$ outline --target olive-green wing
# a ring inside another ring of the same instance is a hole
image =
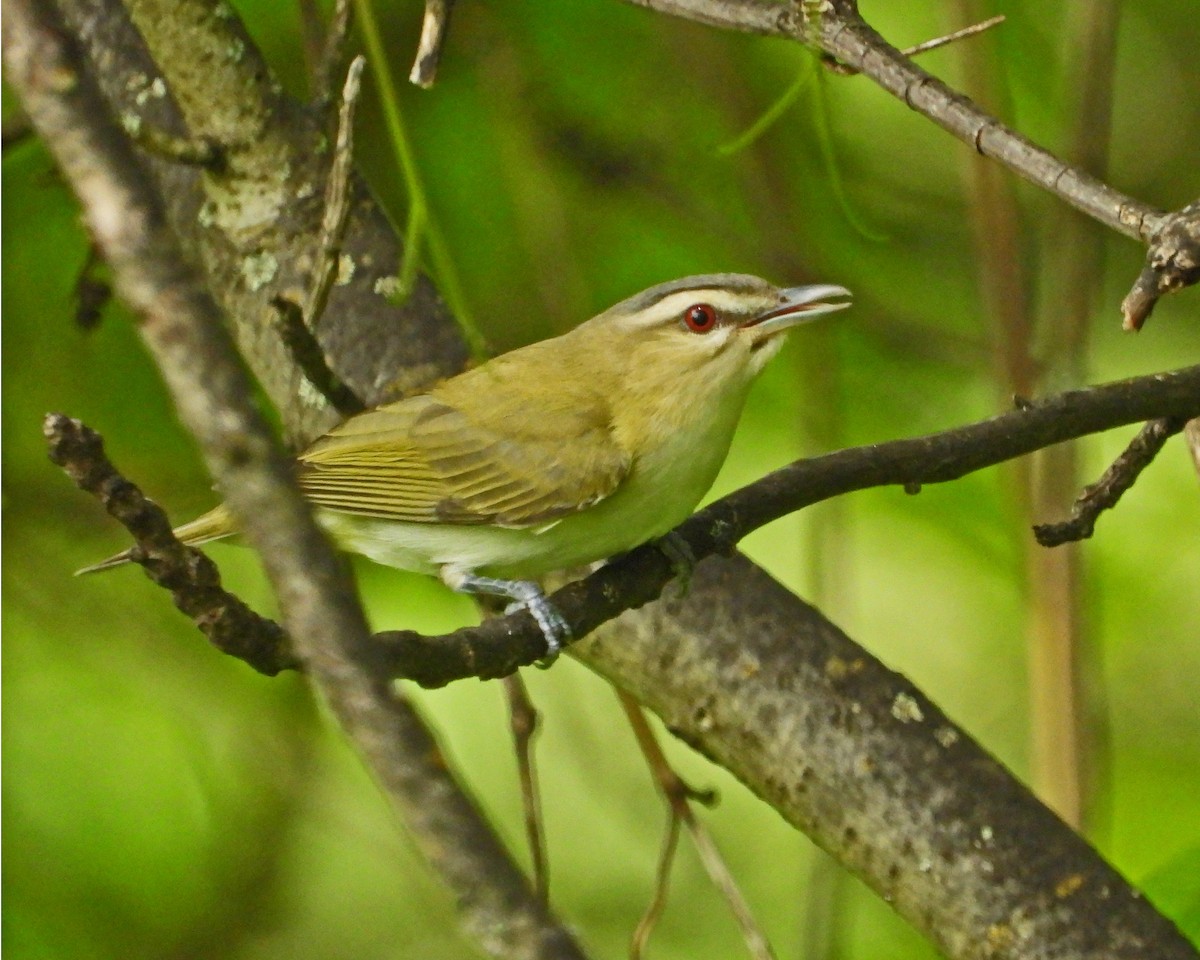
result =
[[[613,441],[604,412],[575,410],[573,415],[500,420],[490,415],[486,424],[433,397],[421,396],[356,416],[327,435],[301,456],[300,484],[307,497],[322,507],[360,515],[410,522],[481,524],[521,527],[542,525],[591,506],[613,493],[629,471],[630,459]]]

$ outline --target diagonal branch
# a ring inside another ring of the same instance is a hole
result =
[[[124,525],[137,540],[129,559],[141,564],[154,582],[170,591],[177,608],[191,618],[218,650],[241,659],[266,676],[300,667],[285,631],[278,624],[253,612],[243,601],[221,588],[217,567],[204,553],[177,540],[165,512],[118,472],[106,456],[100,436],[85,425],[60,414],[48,414],[43,426],[51,460],[64,469],[79,487],[97,497],[112,516]]]
[[[1059,158],[981,109],[975,102],[919,67],[903,52],[891,45],[861,18],[856,0],[803,0],[795,5],[762,0],[625,0],[635,5],[725,29],[790,38],[818,49],[856,73],[862,73],[905,104],[967,144],[1109,228],[1151,246],[1146,267],[1123,306],[1126,329],[1138,329],[1159,297],[1200,281],[1200,244],[1196,203],[1170,215],[1118,191],[1106,183]]]
[[[728,552],[748,533],[791,512],[838,495],[875,486],[898,485],[911,492],[926,484],[945,482],[1067,440],[1154,417],[1190,417],[1200,415],[1200,365],[1189,368],[1063,393],[987,420],[932,435],[848,449],[791,464],[709,505],[675,529],[697,559]],[[405,631],[379,633],[373,654],[384,669],[433,687],[469,676],[486,678],[504,675],[543,656],[544,640],[532,617],[522,612],[439,637],[424,637]],[[676,572],[663,550],[647,545],[554,593],[550,599],[580,638],[614,617],[656,599]]]
[[[581,957],[581,949],[532,894],[524,878],[443,764],[432,738],[408,702],[363,669],[361,651],[371,642],[353,585],[316,526],[292,480],[290,466],[253,403],[250,381],[239,363],[217,307],[186,264],[157,199],[139,173],[128,142],[110,118],[53,11],[43,0],[9,0],[4,7],[3,55],[6,72],[38,132],[79,199],[92,237],[113,269],[118,293],[140,315],[142,337],[158,362],[183,422],[198,440],[209,467],[263,561],[298,656],[394,802],[406,814],[429,859],[458,894],[465,926],[498,955],[517,957]]]
[[[1070,519],[1057,523],[1040,524],[1034,527],[1035,538],[1041,546],[1050,547],[1092,537],[1097,519],[1101,513],[1116,506],[1121,497],[1135,482],[1145,468],[1153,461],[1169,438],[1183,429],[1187,421],[1186,417],[1171,418],[1166,417],[1153,420],[1147,423],[1122,453],[1108,468],[1096,483],[1087,487],[1076,501]]]

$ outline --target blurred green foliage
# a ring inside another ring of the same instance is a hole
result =
[[[182,520],[211,503],[207,482],[124,309],[113,304],[92,333],[72,325],[72,286],[87,253],[76,209],[42,148],[31,138],[4,153],[4,938],[11,957],[462,958],[479,951],[456,932],[452,908],[364,771],[296,676],[267,680],[213,651],[136,570],[74,581],[69,572],[121,545],[122,533],[44,459],[40,415],[60,409],[102,430],[115,461]],[[724,157],[717,150],[750,127],[808,66],[809,54],[785,42],[722,33],[609,1],[496,2],[460,4],[435,89],[400,91],[431,202],[479,325],[497,351],[553,334],[645,285],[688,273],[744,269],[782,282],[831,281],[856,291],[855,310],[798,333],[756,390],[717,493],[803,454],[950,427],[1000,408],[966,195],[968,150],[861,78],[820,77],[823,122],[807,92],[749,147]],[[893,489],[868,491],[779,522],[749,538],[745,549],[926,691],[1019,775],[1027,771],[1024,556],[1029,546],[1002,469],[908,497]],[[1099,682],[1104,739],[1091,840],[1195,936],[1200,935],[1200,724],[1200,646],[1194,608],[1200,565],[1198,478],[1176,440],[1083,548],[1088,668]],[[539,746],[556,906],[599,956],[619,956],[649,894],[664,814],[609,690],[575,663],[528,677],[546,724]],[[1111,179],[1120,189],[1168,209],[1194,199],[1200,186],[1200,102],[1195,61],[1200,25],[1167,0],[1123,6]],[[808,844],[725,774],[672,741],[667,747],[688,779],[721,790],[722,806],[706,816],[781,957],[805,956],[818,922],[808,884],[838,876]],[[523,850],[517,786],[501,696],[494,684],[464,683],[417,698],[442,732],[448,752],[513,849]],[[1010,21],[985,40],[997,51],[1006,120],[1055,149],[1062,145],[1062,4],[1009,0],[991,5]],[[1093,381],[1195,363],[1200,352],[1195,291],[1165,302],[1139,337],[1121,335],[1116,307],[1143,256],[1136,244],[1111,236],[1086,366]],[[676,865],[671,905],[652,943],[652,957],[741,956],[735,928],[688,850]],[[842,957],[930,957],[934,951],[857,882],[837,880],[833,952]],[[358,573],[374,623],[444,630],[471,618],[471,605],[429,581],[362,564]],[[235,2],[288,87],[303,94],[296,10],[277,0]],[[1021,186],[1026,256],[1041,295],[1052,285],[1058,202]],[[360,114],[360,163],[399,223],[407,203],[369,93]],[[865,14],[900,46],[950,29],[946,4],[866,4]],[[420,3],[406,0],[379,10],[399,75],[406,74],[419,29]],[[212,550],[232,588],[268,613],[272,604],[249,552],[219,545]],[[1092,478],[1132,435],[1125,430],[1084,443],[1085,475]],[[958,83],[960,55],[954,48],[926,56],[927,68]],[[830,188],[830,156],[845,187],[844,205]]]

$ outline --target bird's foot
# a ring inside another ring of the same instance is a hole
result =
[[[447,569],[442,572],[442,579],[455,591],[467,593],[479,593],[505,597],[514,601],[505,608],[505,615],[524,609],[528,611],[537,623],[546,642],[546,654],[535,663],[541,669],[548,669],[558,657],[565,644],[573,638],[570,626],[565,619],[546,598],[541,588],[535,582],[485,577],[459,570]]]
[[[656,545],[669,561],[675,576],[680,598],[686,597],[690,588],[692,575],[697,564],[695,555],[687,541],[676,532],[672,530],[657,540]]]

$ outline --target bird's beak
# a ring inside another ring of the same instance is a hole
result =
[[[741,328],[751,331],[755,345],[764,343],[777,334],[822,315],[841,310],[850,306],[851,292],[839,285],[818,284],[790,288],[782,290],[777,304],[743,324]]]

